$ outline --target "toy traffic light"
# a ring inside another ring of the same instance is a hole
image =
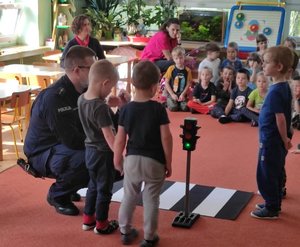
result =
[[[198,130],[201,127],[197,126],[197,119],[193,118],[185,118],[184,121],[184,125],[180,125],[180,126],[183,130],[183,134],[179,136],[182,138],[183,150],[190,151],[191,151],[195,150],[196,146],[197,139],[200,137],[196,135]]]

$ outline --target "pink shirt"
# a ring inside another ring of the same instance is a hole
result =
[[[162,31],[159,31],[152,37],[143,51],[141,57],[142,60],[147,60],[154,61],[158,60],[165,59],[165,58],[162,51],[164,50],[168,50],[171,52],[173,48],[177,47],[177,39],[171,39],[168,34]]]

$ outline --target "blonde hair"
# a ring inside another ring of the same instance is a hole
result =
[[[92,84],[99,82],[103,82],[104,80],[117,81],[119,78],[119,74],[117,70],[113,64],[109,61],[105,59],[104,59],[97,61],[91,66],[89,74],[89,83]]]
[[[265,51],[264,56],[267,54],[269,54],[272,62],[273,62],[276,64],[282,64],[282,69],[280,72],[281,74],[285,74],[286,73],[293,67],[294,59],[294,54],[292,50],[289,48],[281,45],[279,46],[274,46],[269,48]]]
[[[178,46],[174,48],[171,53],[173,57],[174,56],[176,55],[179,56],[184,56],[185,54],[185,49],[179,46]]]

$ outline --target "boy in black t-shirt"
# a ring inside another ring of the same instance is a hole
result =
[[[131,244],[138,234],[137,230],[131,227],[132,219],[137,197],[140,193],[142,184],[144,182],[143,196],[144,216],[144,239],[139,246],[144,247],[153,246],[158,242],[159,238],[157,234],[159,197],[160,191],[166,177],[171,176],[172,170],[171,166],[172,158],[172,137],[169,126],[169,119],[166,110],[163,105],[151,99],[156,93],[160,75],[158,67],[153,63],[149,61],[141,61],[134,67],[133,71],[132,82],[135,87],[135,91],[134,100],[123,107],[120,112],[118,131],[114,145],[114,160],[115,168],[122,173],[124,168],[124,195],[119,212],[119,220],[121,235],[121,240],[123,244]],[[122,160],[122,156],[126,143],[127,139],[126,154],[123,167]]]
[[[236,82],[237,86],[232,90],[231,94],[230,99],[225,109],[224,114],[219,118],[219,122],[223,124],[233,121],[238,122],[244,121],[243,113],[242,113],[241,109],[246,106],[248,99],[248,97],[252,90],[247,86],[247,84],[249,80],[249,74],[248,70],[243,68],[238,71],[236,77]]]

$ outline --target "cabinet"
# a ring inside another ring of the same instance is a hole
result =
[[[73,35],[70,27],[73,20],[73,17],[76,10],[73,0],[53,0],[53,20],[52,35],[52,39],[55,43],[55,49],[59,49],[63,50],[65,46],[69,39],[71,39]]]

